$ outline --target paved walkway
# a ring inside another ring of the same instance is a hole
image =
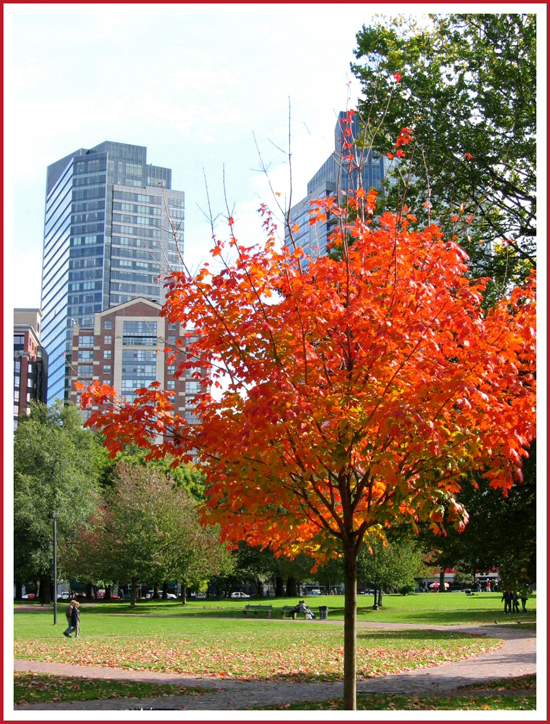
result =
[[[299,683],[260,681],[223,680],[197,676],[182,677],[167,673],[121,670],[31,661],[16,659],[14,669],[90,678],[117,679],[174,684],[180,686],[202,687],[206,692],[170,697],[139,699],[114,699],[83,702],[65,702],[17,706],[18,710],[130,710],[144,709],[167,710],[244,710],[251,706],[268,706],[274,708],[292,702],[325,700],[342,696],[342,682],[303,682]],[[455,692],[459,686],[478,683],[493,679],[536,673],[536,634],[519,626],[424,626],[413,624],[370,624],[358,624],[358,628],[394,630],[403,629],[425,629],[450,631],[501,638],[501,646],[477,657],[433,667],[423,668],[404,673],[358,681],[357,693],[409,693],[420,695]],[[326,624],[342,625],[342,621],[327,621]]]

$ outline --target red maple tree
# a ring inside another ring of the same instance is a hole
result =
[[[197,458],[208,479],[208,519],[220,523],[225,540],[244,541],[292,556],[304,550],[319,562],[340,554],[345,563],[345,616],[344,699],[346,708],[356,708],[356,560],[362,545],[391,525],[429,520],[435,533],[444,533],[444,518],[461,529],[469,518],[458,497],[466,474],[481,469],[491,485],[506,492],[521,475],[522,458],[535,434],[535,278],[485,313],[482,302],[485,281],[469,279],[466,255],[454,240],[445,240],[436,225],[417,230],[414,215],[385,213],[373,229],[375,193],[359,189],[341,209],[332,198],[319,201],[312,211],[312,222],[331,216],[338,220],[331,241],[341,249],[341,258],[304,259],[301,251],[277,250],[273,217],[263,206],[267,242],[251,249],[238,244],[230,217],[228,242],[215,238],[212,254],[224,263],[220,271],[211,271],[207,263],[196,275],[175,272],[168,280],[164,316],[194,329],[178,373],[191,368],[204,387],[197,397],[199,424],[193,425],[174,413],[169,394],[156,385],[139,391],[133,404],[113,405],[113,391],[96,384],[82,395],[84,403],[99,406],[88,422],[101,428],[113,452],[128,440],[150,448],[152,456],[173,455],[177,461]]]

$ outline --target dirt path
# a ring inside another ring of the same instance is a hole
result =
[[[204,677],[183,677],[165,673],[122,670],[30,661],[15,659],[15,669],[88,678],[119,679],[176,684],[180,686],[201,686],[206,693],[170,697],[139,699],[116,699],[17,706],[16,710],[136,710],[141,709],[170,710],[244,710],[251,706],[268,706],[273,708],[291,702],[324,700],[342,696],[342,682],[304,682],[300,683],[256,681],[223,680]],[[452,693],[461,685],[482,683],[490,679],[513,677],[536,672],[536,635],[534,631],[522,630],[521,626],[426,626],[402,624],[358,624],[362,628],[393,630],[406,629],[425,629],[451,631],[501,638],[502,646],[476,657],[433,667],[417,669],[409,672],[359,681],[357,687],[358,693],[408,693],[420,695]],[[326,624],[343,625],[338,620]]]

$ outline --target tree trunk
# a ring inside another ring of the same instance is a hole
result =
[[[136,581],[132,580],[131,589],[131,593],[130,597],[131,603],[131,608],[134,608],[136,605],[136,601],[137,585]]]
[[[112,587],[111,585],[107,585],[105,588],[105,600],[107,601],[111,601],[112,599]]]
[[[297,582],[295,578],[291,576],[287,579],[287,597],[295,597],[298,595]]]
[[[278,575],[275,578],[275,593],[276,597],[283,597],[284,595],[284,580],[282,576]]]
[[[51,603],[50,586],[50,581],[48,577],[40,578],[40,600],[42,605]]]
[[[152,598],[158,600],[159,598],[159,584],[155,582],[154,587],[153,594]]]
[[[167,599],[168,587],[168,583],[166,580],[163,584],[162,589],[162,599],[165,600]]]
[[[382,607],[382,603],[383,591],[381,586],[378,591],[378,607]]]
[[[357,556],[354,546],[344,544],[344,566],[345,600],[344,641],[344,710],[356,710],[356,624],[357,602]]]
[[[438,592],[445,592],[445,569],[440,570],[439,583],[440,583]]]
[[[186,605],[186,582],[187,581],[183,580],[181,585],[182,589],[182,605]]]
[[[86,599],[90,601],[91,600],[93,599],[94,592],[94,588],[92,584],[88,583],[86,587]]]
[[[17,600],[21,600],[23,595],[22,591],[23,587],[21,582],[16,582],[16,593],[15,597]]]

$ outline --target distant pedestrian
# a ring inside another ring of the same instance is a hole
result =
[[[514,591],[512,594],[513,613],[519,613],[519,603],[517,591]]]
[[[71,601],[68,606],[65,613],[67,620],[67,629],[62,633],[68,638],[72,629],[71,626],[72,613],[73,605],[73,601]]]
[[[491,592],[491,582],[489,581],[487,581],[486,587],[486,591],[489,592]]]
[[[526,605],[526,604],[529,594],[528,590],[526,586],[523,586],[520,590],[519,595],[521,600],[522,606],[522,612],[527,612]]]
[[[71,634],[74,630],[75,634],[75,638],[80,636],[80,622],[79,605],[79,601],[73,600],[70,605],[70,624],[67,630],[63,632],[66,637],[71,637]]]

